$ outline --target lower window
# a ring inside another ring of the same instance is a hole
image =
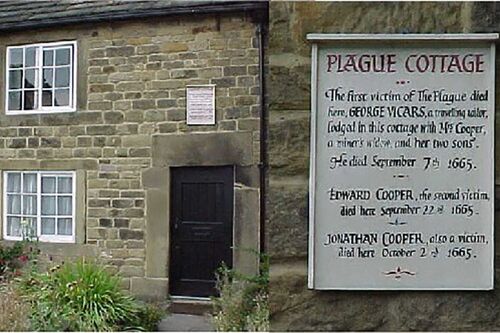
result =
[[[43,242],[75,242],[75,174],[71,171],[46,172],[26,171],[4,171],[4,192],[3,205],[4,209],[3,220],[4,240],[21,240],[27,237],[36,237]]]

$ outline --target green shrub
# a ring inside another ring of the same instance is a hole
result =
[[[127,330],[139,330],[151,332],[157,330],[157,325],[161,319],[165,316],[165,311],[159,305],[153,304],[142,304],[139,308],[136,316],[132,318],[127,322],[122,325],[122,329]]]
[[[214,314],[212,318],[213,324],[217,331],[269,331],[269,317],[268,294],[269,272],[269,261],[267,256],[261,255],[261,273],[255,276],[249,276],[240,274],[224,265],[222,266],[217,275],[217,289],[219,293],[219,297],[213,298],[214,310]]]
[[[12,284],[2,284],[0,287],[0,331],[28,331],[30,330],[28,317],[29,307],[18,294]]]
[[[136,322],[139,311],[139,307],[132,297],[124,294],[120,287],[120,278],[111,275],[95,264],[81,260],[74,263],[67,263],[44,274],[33,272],[27,277],[23,279],[21,284],[24,295],[32,307],[30,319],[33,330],[42,331],[115,331],[128,326],[128,322]]]
[[[26,252],[26,242],[16,242],[13,246],[9,247],[2,247],[0,244],[0,282],[4,282],[10,279],[15,276],[19,275],[20,270],[29,259],[29,256]]]
[[[253,311],[246,317],[246,329],[252,332],[269,331],[270,324],[269,323],[269,308],[268,295],[264,293],[259,293],[254,297],[254,302],[255,306]]]

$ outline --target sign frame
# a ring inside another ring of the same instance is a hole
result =
[[[495,33],[460,34],[345,34],[311,33],[306,35],[308,41],[312,42],[311,59],[311,111],[310,144],[309,194],[308,277],[308,288],[316,290],[376,290],[380,291],[409,290],[490,290],[494,288],[494,276],[495,272],[494,265],[495,252],[494,235],[494,197],[490,201],[492,214],[491,227],[492,231],[491,260],[492,273],[490,279],[491,284],[487,287],[468,288],[440,287],[395,287],[391,288],[383,287],[331,287],[323,288],[315,285],[315,222],[316,214],[315,210],[316,172],[317,117],[318,73],[318,50],[320,45],[334,46],[335,42],[345,45],[363,46],[363,43],[378,42],[389,45],[402,45],[401,42],[409,41],[418,45],[422,43],[428,44],[436,43],[453,45],[463,41],[490,43],[490,54],[493,68],[490,72],[488,77],[493,97],[488,103],[488,108],[493,111],[493,119],[489,120],[493,123],[491,136],[493,141],[491,156],[491,192],[494,196],[495,176],[494,178],[495,166],[495,94],[496,90],[495,83],[495,41],[499,39],[499,34]]]
[[[216,125],[216,84],[206,84],[204,85],[186,85],[186,124],[189,126],[211,126]],[[212,93],[211,104],[212,109],[205,115],[210,119],[206,121],[199,121],[191,119],[191,113],[199,110],[190,110],[189,105],[189,98],[190,94],[189,89],[207,89],[210,88]]]

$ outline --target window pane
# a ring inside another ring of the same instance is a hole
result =
[[[62,197],[58,197],[58,201],[57,205],[58,215],[71,215],[72,213],[72,201],[70,196],[60,196]]]
[[[36,196],[28,195],[24,195],[23,198],[23,208],[22,210],[24,215],[37,215]]]
[[[48,50],[43,52],[43,66],[52,66],[54,63],[54,53],[52,50]]]
[[[25,72],[24,88],[36,88],[37,86],[37,69],[27,69]]]
[[[42,196],[41,201],[41,214],[44,215],[55,215],[56,213],[56,197],[54,196]]]
[[[55,187],[56,182],[56,178],[54,177],[49,177],[43,176],[42,179],[42,193],[55,193],[55,191],[56,185]]]
[[[10,68],[17,68],[22,67],[23,63],[23,49],[21,48],[13,48],[15,49],[10,49],[9,51],[10,63],[9,61]]]
[[[56,65],[68,65],[70,62],[70,52],[69,48],[66,48],[62,49],[57,49],[56,52]]]
[[[62,68],[56,68],[55,73],[55,87],[69,87],[69,75],[70,75],[69,71],[69,67],[64,67]]]
[[[7,213],[10,214],[20,214],[21,212],[21,196],[19,195],[8,195],[7,198]]]
[[[21,185],[21,174],[19,173],[8,173],[7,176],[8,180],[7,181],[7,191],[9,192],[20,193]]]
[[[28,47],[30,48],[26,48],[25,55],[26,59],[25,60],[25,66],[28,67],[32,67],[36,65],[36,47]]]
[[[41,221],[41,234],[44,235],[54,235],[55,233],[55,218],[42,218]]]
[[[23,174],[23,192],[26,193],[36,193],[37,189],[37,175],[35,174],[34,174],[27,173]]]
[[[21,236],[21,219],[18,217],[14,217],[11,216],[7,217],[7,235],[10,236]]]
[[[59,177],[58,180],[58,193],[72,193],[72,178],[70,177]]]
[[[53,69],[43,69],[43,88],[52,88],[53,86]]]
[[[21,92],[9,92],[9,104],[8,109],[11,110],[21,110]]]
[[[43,90],[42,95],[42,106],[52,106],[52,91],[50,90]]]
[[[37,92],[33,91],[25,91],[24,94],[24,110],[32,110],[37,108],[38,99],[37,95],[38,96]]]
[[[68,218],[59,218],[57,222],[57,227],[59,236],[60,235],[72,235],[72,219]]]
[[[21,223],[21,231],[27,236],[34,237],[37,235],[37,231],[36,218],[22,218]]]
[[[9,73],[9,89],[21,89],[22,87],[22,83],[23,71],[21,70],[10,70]]]
[[[58,89],[56,90],[55,91],[55,97],[54,106],[68,106],[69,104],[69,89]]]

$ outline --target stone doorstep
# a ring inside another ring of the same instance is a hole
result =
[[[174,295],[171,299],[168,309],[170,313],[184,314],[203,315],[212,313],[212,302],[210,299],[188,298],[176,298]]]
[[[168,314],[158,325],[157,330],[163,332],[210,332],[214,331],[213,326],[209,317],[205,315],[205,316],[194,315],[186,314]]]

